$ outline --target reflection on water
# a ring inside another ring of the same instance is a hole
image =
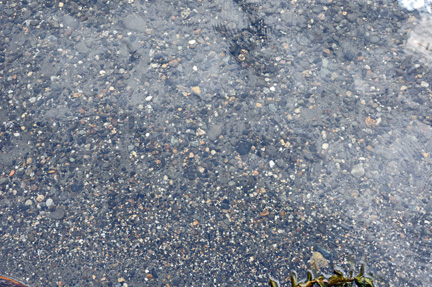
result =
[[[422,59],[425,64],[430,66],[432,62],[432,36],[430,28],[432,24],[432,16],[427,14],[422,16],[420,20],[412,20],[417,22],[414,30],[410,32],[409,37],[407,41],[407,49],[408,53],[412,53],[413,55]]]
[[[399,0],[399,4],[404,8],[410,11],[416,10],[422,12],[432,13],[432,2],[429,0]]]
[[[364,263],[375,276],[376,286],[426,286],[431,283],[431,181],[432,167],[431,72],[430,17],[414,3],[407,11],[395,1],[277,1],[214,0],[210,1],[149,1],[93,2],[72,1],[25,4],[5,1],[2,12],[0,138],[0,275],[24,279],[36,287],[56,281],[58,286],[141,286],[144,282],[150,286],[232,286],[268,285],[268,273],[287,285],[291,269],[303,275],[308,268],[328,272],[340,264],[345,271]]]

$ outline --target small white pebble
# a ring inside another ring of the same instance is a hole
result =
[[[53,204],[53,200],[50,198],[49,197],[46,201],[46,205],[47,207],[51,207]]]
[[[204,129],[198,128],[196,132],[196,133],[197,136],[201,136],[206,134],[206,131],[202,130]]]
[[[329,146],[329,144],[327,143],[323,143],[322,145],[322,149],[327,150]]]
[[[270,168],[273,168],[275,166],[275,162],[272,160],[270,160],[269,164]]]

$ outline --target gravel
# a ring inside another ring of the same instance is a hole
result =
[[[233,30],[247,28],[251,20],[235,1],[91,1],[3,1],[0,11],[0,235],[0,276],[10,276],[33,286],[267,286],[269,273],[287,287],[292,269],[304,276],[313,256],[326,264],[313,264],[328,274],[336,265],[347,271],[364,261],[368,272],[372,272],[377,286],[431,286],[432,208],[431,197],[432,153],[430,52],[417,43],[428,43],[418,27],[428,22],[418,13],[404,10],[394,1],[352,1],[342,4],[338,1],[259,1],[253,16],[263,20],[269,29],[266,42],[253,47],[243,63],[229,54],[230,42],[213,28],[220,23]]]

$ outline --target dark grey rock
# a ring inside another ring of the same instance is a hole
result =
[[[56,208],[54,211],[49,214],[49,217],[52,219],[59,220],[63,219],[66,213],[64,209],[62,208]]]
[[[247,141],[242,141],[240,142],[239,142],[236,148],[236,151],[241,155],[245,155],[249,153],[251,149],[252,145],[253,144]]]
[[[81,192],[83,189],[84,185],[81,183],[75,183],[71,185],[71,191],[76,192]]]
[[[2,177],[4,178],[0,178],[0,185],[4,185],[8,183],[8,181],[9,181],[7,177]]]

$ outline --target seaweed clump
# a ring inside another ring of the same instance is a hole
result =
[[[262,73],[271,72],[271,62],[263,55],[259,52],[259,48],[264,46],[267,44],[269,28],[261,17],[260,18],[257,12],[258,10],[255,4],[248,3],[244,0],[233,0],[241,9],[243,13],[247,16],[248,24],[245,28],[239,29],[230,29],[223,24],[218,24],[213,27],[215,31],[216,31],[224,37],[228,43],[230,55],[234,58],[236,62],[242,65],[242,67],[249,67],[253,69],[258,73]]]
[[[342,272],[343,271],[335,270],[332,272],[334,273],[330,278],[326,279],[322,274],[318,277],[313,279],[312,274],[309,270],[307,276],[307,280],[303,283],[298,283],[296,274],[293,272],[291,275],[291,279],[292,287],[312,287],[316,285],[322,287],[335,286],[344,287],[348,287],[353,286],[353,282],[359,287],[374,287],[372,279],[368,277],[364,277],[364,267],[362,264],[359,274],[355,277],[353,277],[353,271],[351,271],[349,277],[345,277]],[[274,287],[280,287],[280,286],[276,279],[270,278],[269,286]]]

